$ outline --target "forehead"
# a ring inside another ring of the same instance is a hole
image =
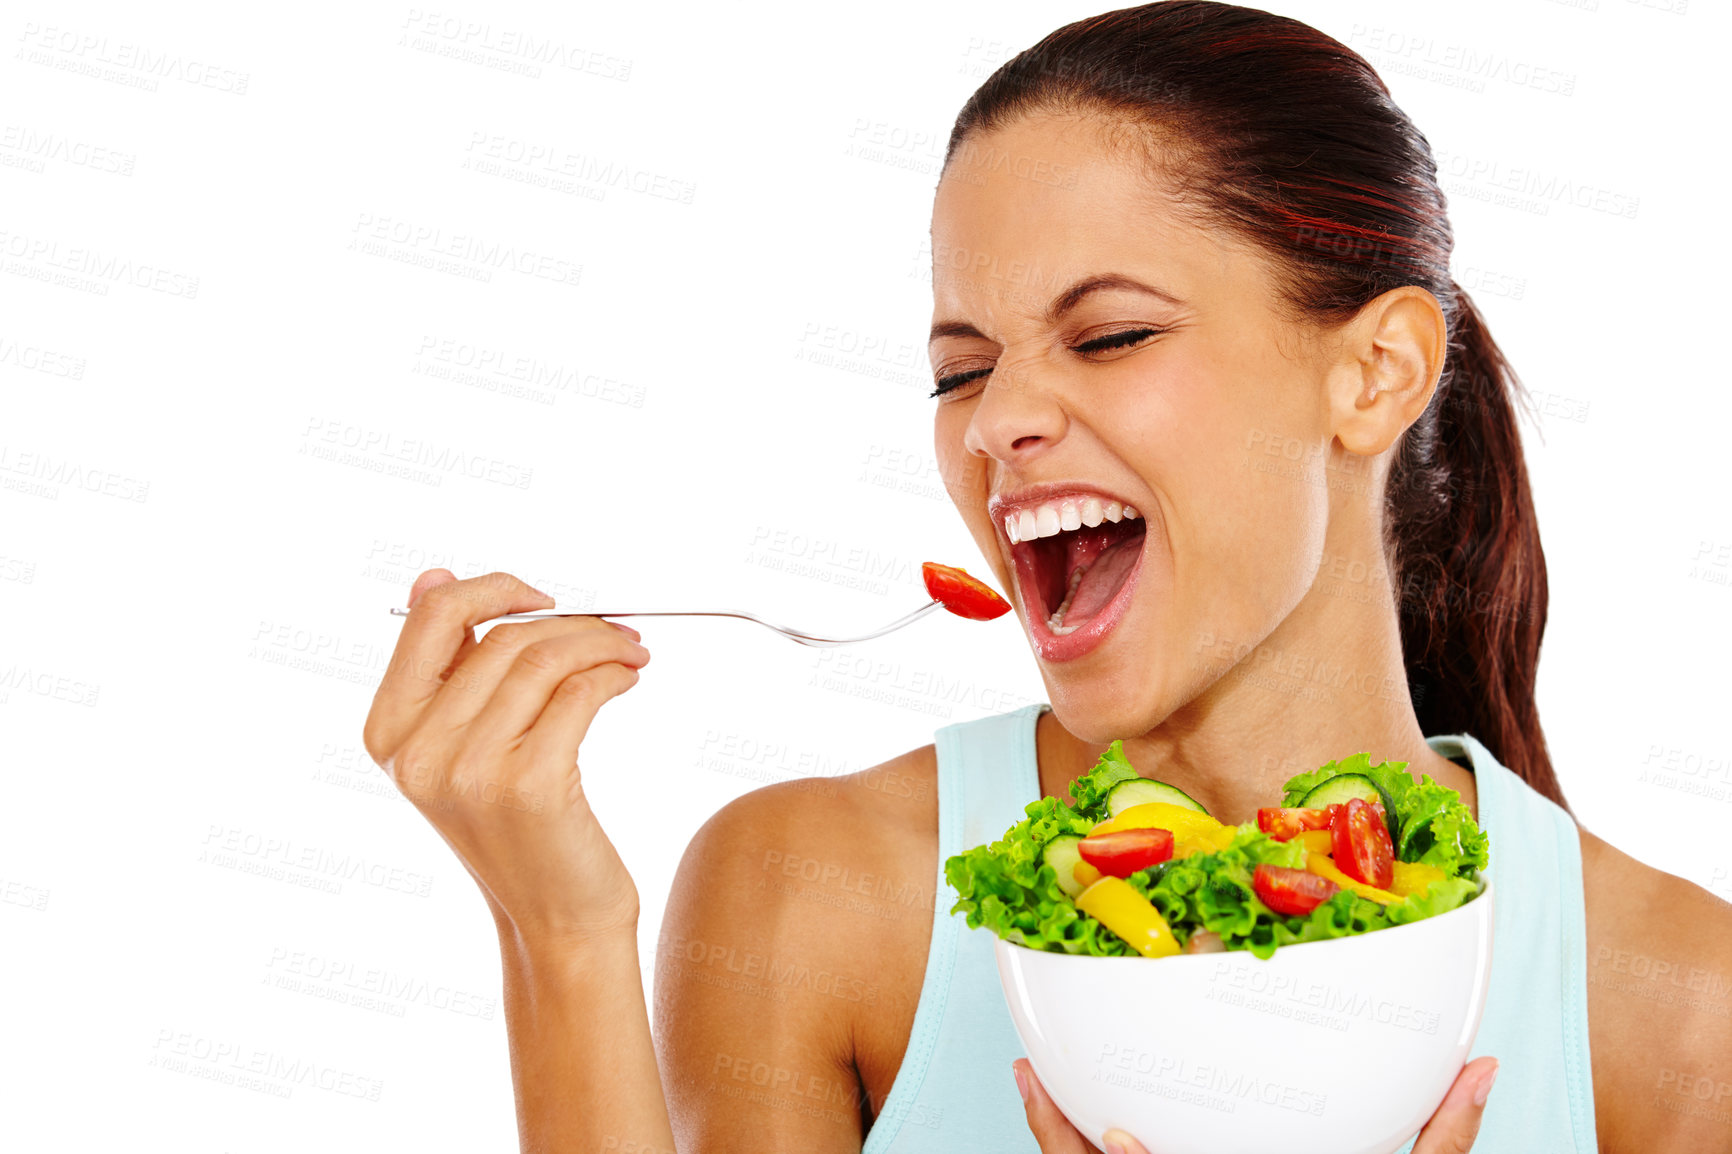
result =
[[[1148,280],[1189,301],[1245,255],[1234,239],[1202,224],[1176,200],[1174,183],[1159,169],[1159,145],[1133,142],[1121,125],[1096,114],[1042,114],[1019,117],[989,132],[976,134],[958,148],[937,191],[932,228],[935,306],[938,316],[973,315],[983,312],[1037,316],[1065,288],[1087,277],[1113,272]]]

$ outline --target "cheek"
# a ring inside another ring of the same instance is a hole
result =
[[[1320,395],[1287,366],[1173,361],[1163,367],[1159,391],[1150,389],[1141,406],[1145,414],[1120,426],[1137,430],[1128,445],[1145,477],[1161,497],[1178,585],[1174,594],[1209,618],[1230,606],[1256,617],[1287,611],[1303,595],[1308,565],[1321,551],[1328,510],[1328,490],[1323,468],[1325,441],[1313,398]],[[1246,620],[1239,627],[1255,631],[1256,623]]]
[[[997,570],[1000,566],[999,551],[990,521],[985,512],[985,502],[990,493],[990,481],[986,459],[967,450],[964,443],[970,405],[962,403],[940,405],[935,418],[934,450],[935,456],[946,491],[982,551]],[[999,572],[1001,583],[1006,574]]]
[[[946,491],[967,517],[972,513],[970,505],[982,503],[986,494],[983,462],[965,448],[964,441],[968,420],[962,404],[940,404],[934,417],[934,454]]]

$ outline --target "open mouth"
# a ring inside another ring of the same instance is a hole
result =
[[[1038,616],[1055,639],[1086,629],[1104,635],[1123,608],[1121,596],[1139,566],[1148,527],[1135,508],[1098,495],[1077,493],[997,513],[1011,546],[1025,609],[1032,620]]]

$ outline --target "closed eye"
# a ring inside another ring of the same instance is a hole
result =
[[[1072,351],[1082,353],[1095,353],[1133,346],[1165,330],[1155,328],[1140,328],[1110,334],[1071,346]]]
[[[970,370],[941,377],[936,381],[936,387],[928,396],[936,397],[960,386],[989,375],[993,369],[989,367]]]
[[[1112,333],[1070,346],[1071,351],[1087,355],[1132,347],[1168,330],[1157,328],[1139,328]],[[982,367],[940,377],[936,382],[936,387],[928,396],[937,397],[964,385],[988,376],[993,371],[991,367]]]

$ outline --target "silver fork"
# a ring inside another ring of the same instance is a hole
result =
[[[640,610],[594,610],[576,611],[548,610],[510,614],[491,619],[486,624],[526,621],[557,617],[582,616],[613,617],[648,616],[708,616],[744,619],[768,628],[800,644],[815,647],[834,647],[871,640],[903,628],[926,616],[943,605],[940,601],[933,600],[905,616],[875,631],[851,638],[824,638],[799,630],[776,624],[749,613],[729,610],[694,611]],[[408,616],[409,609],[393,607],[390,611],[393,615]]]

